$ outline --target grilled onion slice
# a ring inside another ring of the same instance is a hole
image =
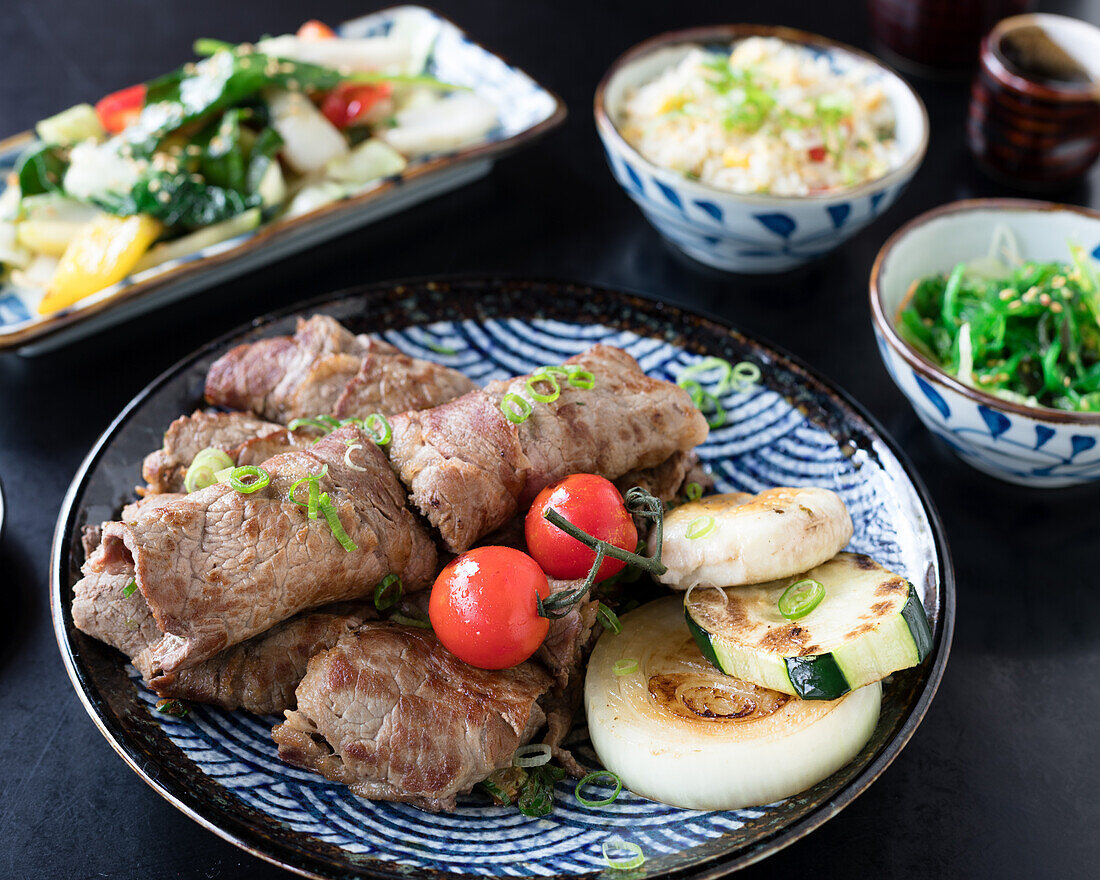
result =
[[[805,790],[850,762],[869,740],[879,716],[881,689],[877,682],[834,701],[805,701],[722,674],[704,659],[685,624],[680,598],[667,596],[623,616],[621,634],[604,633],[591,656],[586,677],[585,697],[590,737],[603,766],[619,775],[626,787],[638,794],[678,807],[701,810],[733,809],[770,803]],[[616,660],[636,659],[639,669],[629,674],[615,675]]]

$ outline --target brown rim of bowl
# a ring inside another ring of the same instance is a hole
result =
[[[886,259],[893,248],[912,231],[932,220],[948,215],[965,213],[980,209],[1014,209],[1023,211],[1070,212],[1100,221],[1100,211],[1076,206],[1037,200],[1005,198],[980,198],[956,201],[936,207],[913,218],[892,234],[878,252],[870,274],[869,291],[872,320],[887,342],[907,363],[913,370],[924,377],[941,383],[962,396],[992,409],[1002,410],[1037,420],[1060,423],[1100,426],[1100,413],[1083,413],[1038,406],[1027,406],[980,391],[964,384],[921,355],[900,337],[885,310],[879,285],[879,278]]]
[[[927,110],[917,91],[896,71],[880,59],[865,51],[835,40],[809,32],[783,26],[748,24],[730,24],[695,27],[662,33],[637,44],[618,57],[607,70],[599,82],[594,93],[593,112],[598,130],[613,139],[634,157],[639,164],[651,171],[675,174],[673,170],[658,165],[643,157],[620,133],[605,108],[605,92],[610,81],[623,67],[660,48],[688,42],[732,42],[752,36],[771,36],[793,44],[836,49],[858,58],[898,80],[915,100],[921,116],[921,133],[919,146],[900,165],[881,177],[855,186],[830,192],[800,196],[788,196],[765,193],[738,193],[686,178],[682,180],[686,186],[739,199],[766,202],[822,202],[871,194],[914,174],[922,162],[928,148],[930,125]]]
[[[1068,22],[1092,29],[1100,41],[1100,29],[1090,22],[1069,16],[1046,13],[1027,13],[1003,19],[997,23],[982,40],[979,60],[1001,84],[1023,94],[1029,94],[1060,103],[1074,103],[1100,99],[1100,82],[1093,80],[1089,84],[1075,87],[1071,84],[1058,86],[1031,79],[1012,72],[1000,50],[1000,42],[1009,31],[1028,25],[1043,26],[1043,21],[1051,19]]]

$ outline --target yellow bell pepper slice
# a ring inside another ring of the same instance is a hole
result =
[[[38,308],[39,314],[51,314],[73,304],[83,298],[125,278],[164,229],[159,221],[145,215],[121,217],[105,215],[91,222],[68,246],[61,257],[47,291]]]

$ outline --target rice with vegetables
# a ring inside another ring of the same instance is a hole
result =
[[[835,72],[826,57],[776,38],[752,37],[737,43],[730,54],[694,48],[675,66],[628,94],[619,128],[624,138],[648,160],[719,188],[736,192],[799,196],[844,189],[879,178],[898,165],[900,152],[894,139],[895,114],[883,87],[871,79],[872,66],[857,62],[842,72]]]

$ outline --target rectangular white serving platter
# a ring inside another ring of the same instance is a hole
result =
[[[478,179],[490,171],[495,158],[549,131],[564,120],[566,111],[560,99],[516,67],[471,40],[458,26],[431,10],[416,6],[398,6],[346,22],[336,29],[344,38],[387,34],[397,21],[437,31],[425,71],[441,80],[470,88],[492,101],[499,111],[499,123],[483,141],[453,152],[413,160],[401,174],[384,179],[363,192],[286,221],[280,221],[130,277],[53,315],[39,316],[35,310],[41,291],[21,291],[10,283],[0,284],[0,350],[14,348],[26,356],[46,352],[310,247]],[[0,193],[23,150],[35,137],[29,132],[0,142]]]

